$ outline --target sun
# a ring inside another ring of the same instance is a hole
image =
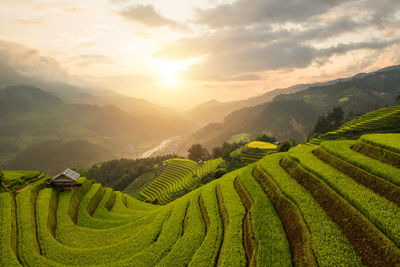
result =
[[[169,61],[161,60],[157,62],[157,73],[160,85],[163,89],[167,90],[178,89],[181,83],[180,74],[183,71],[187,69],[187,67],[182,62],[178,61]]]

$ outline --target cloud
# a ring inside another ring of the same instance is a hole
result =
[[[318,57],[323,57],[328,58],[334,55],[338,54],[342,54],[346,53],[350,51],[363,49],[374,50],[380,50],[391,46],[396,44],[400,44],[400,39],[392,39],[394,40],[386,41],[371,41],[357,42],[353,42],[345,44],[341,43],[337,45],[328,48],[322,49],[319,50],[317,54]]]
[[[226,80],[231,81],[249,81],[260,80],[260,77],[258,75],[252,74],[242,74],[244,75],[235,76],[228,79]]]
[[[113,59],[104,55],[80,55],[78,56],[72,57],[71,59],[77,66],[82,67],[86,67],[99,64],[111,64],[115,61]]]
[[[158,50],[153,56],[171,60],[181,60],[189,58],[204,58],[200,63],[191,67],[185,74],[188,79],[226,80],[243,75],[251,75],[255,72],[281,70],[304,69],[314,65],[320,67],[328,62],[333,56],[346,55],[352,51],[378,51],[400,43],[399,19],[395,15],[400,5],[400,1],[384,0],[386,7],[380,7],[374,0],[344,1],[291,0],[287,1],[269,0],[239,0],[229,4],[218,5],[214,8],[199,10],[197,23],[206,25],[211,29],[204,31],[201,35],[183,38],[167,45]],[[388,16],[383,16],[386,11]]]
[[[335,7],[341,4],[345,0],[288,0],[284,1],[278,0],[239,0],[229,4],[224,4],[208,9],[198,10],[198,17],[196,22],[214,28],[241,26],[245,26],[263,22],[273,23],[276,22],[301,22],[314,16],[322,14]]]
[[[146,5],[139,4],[126,7],[118,11],[119,14],[126,19],[141,23],[151,28],[157,28],[167,26],[174,29],[184,30],[187,28],[180,23],[165,17],[156,11],[153,5]]]
[[[264,70],[268,70],[286,68],[297,68],[309,66],[314,58],[316,51],[312,46],[289,42],[275,42],[270,44],[262,46],[258,46],[214,54],[208,57],[205,61],[190,68],[186,74],[186,78],[195,79],[218,80],[229,79],[225,77],[239,76],[243,73],[256,72]]]
[[[11,67],[21,73],[27,75],[41,78],[54,80],[55,79],[64,79],[67,77],[67,73],[63,70],[57,60],[55,59],[41,54],[38,50],[30,48],[20,44],[0,40],[0,62]]]
[[[289,41],[299,43],[313,41],[326,40],[332,37],[337,37],[346,33],[353,33],[365,27],[366,23],[358,22],[346,17],[340,17],[324,23],[315,23],[310,26],[305,25],[305,30],[290,30],[284,29],[274,30],[268,25],[260,25],[249,28],[245,27],[237,28],[220,29],[211,34],[206,34],[195,37],[185,38],[179,40],[164,47],[155,53],[154,56],[171,60],[178,60],[208,55],[222,51],[237,50],[238,48],[249,47],[256,45],[265,45],[269,43],[276,42]]]

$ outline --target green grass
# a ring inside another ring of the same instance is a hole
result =
[[[344,160],[365,170],[373,174],[386,179],[396,185],[400,187],[400,170],[387,164],[385,164],[377,160],[375,160],[363,155],[352,150],[351,147],[357,143],[351,140],[349,141],[326,141],[321,143],[321,147],[330,153]]]
[[[366,135],[363,135],[360,139],[360,140],[372,145],[380,147],[398,153],[400,153],[400,135],[398,134],[370,134]]]
[[[11,193],[0,193],[0,204],[1,202],[0,209],[0,266],[20,266],[14,250],[13,248],[16,241],[16,236],[13,236],[14,231],[13,230],[13,222],[15,214],[14,205]]]
[[[40,190],[36,188],[32,190],[25,190],[19,193],[16,197],[17,216],[18,248],[18,258],[22,265],[29,266],[63,266],[56,262],[46,258],[40,254],[39,246],[37,242],[36,229],[36,222],[35,218],[34,213],[36,198],[36,190]]]
[[[224,176],[218,185],[221,191],[223,204],[225,206],[228,218],[227,230],[225,229],[223,244],[221,249],[219,263],[220,261],[221,266],[246,266],[246,260],[245,251],[243,245],[243,222],[245,215],[245,210],[240,199],[238,194],[235,189],[234,182],[239,172],[235,171]]]
[[[165,256],[157,266],[186,266],[190,261],[198,248],[201,244],[205,236],[205,224],[202,217],[199,204],[200,191],[198,190],[193,194],[192,194],[184,223],[184,231],[183,235],[179,238],[166,257]]]
[[[68,211],[71,203],[70,203],[73,193],[71,192],[64,192],[59,195],[58,211],[57,216],[57,237],[59,241],[72,247],[97,247],[108,246],[130,238],[133,235],[141,231],[144,225],[150,224],[154,222],[162,222],[163,218],[168,214],[169,210],[165,209],[159,212],[154,212],[142,218],[113,228],[95,229],[79,226],[74,223],[68,215]]]
[[[296,204],[300,210],[311,232],[311,237],[312,247],[318,263],[321,266],[358,266],[362,265],[354,250],[338,227],[314,199],[311,194],[294,179],[290,177],[280,165],[280,161],[285,157],[283,153],[273,154],[262,159],[259,163],[263,168],[277,184],[284,194]]]
[[[215,181],[206,185],[201,191],[201,199],[204,203],[204,207],[203,207],[208,223],[206,222],[207,233],[202,243],[193,256],[190,262],[189,261],[189,266],[205,266],[210,265],[214,266],[217,261],[217,257],[221,244],[222,244],[223,228],[218,205],[216,194],[216,186],[217,182]]]
[[[36,176],[40,174],[40,172],[36,171],[15,171],[3,170],[2,172],[4,173],[4,177],[6,181],[10,181],[18,179],[24,176],[27,177],[31,177]]]
[[[289,155],[297,161],[307,170],[316,175],[324,181],[339,194],[356,208],[390,239],[398,246],[400,246],[400,225],[397,223],[400,219],[400,208],[396,206],[388,200],[382,197],[377,195],[369,189],[359,184],[355,181],[318,159],[312,152],[316,147],[299,146],[290,150]]]
[[[292,264],[289,245],[281,222],[272,204],[266,196],[263,190],[260,186],[254,179],[252,175],[255,165],[253,164],[248,167],[240,174],[240,178],[246,189],[254,202],[253,206],[251,208],[251,214],[254,232],[257,242],[256,262],[258,266],[291,266]]]

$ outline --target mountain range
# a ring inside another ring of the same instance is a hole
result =
[[[400,66],[392,66],[370,73],[361,73],[354,76],[316,84],[295,86],[281,91],[273,91],[270,95],[277,94],[269,101],[258,105],[237,109],[225,117],[221,123],[210,123],[187,137],[171,144],[178,153],[184,155],[191,144],[201,143],[209,150],[213,147],[231,139],[233,136],[245,133],[254,136],[265,133],[281,140],[292,139],[298,142],[304,142],[312,131],[319,116],[328,113],[333,107],[341,106],[349,119],[349,114],[361,114],[380,107],[398,104],[396,98],[400,93]],[[214,106],[221,106],[229,104],[217,104],[214,100]],[[164,151],[171,151],[172,148],[166,147]],[[200,110],[202,106],[196,109]]]
[[[115,106],[106,106],[79,104],[68,104],[58,97],[33,86],[8,86],[0,91],[0,159],[2,167],[23,169],[35,167],[35,169],[45,168],[47,161],[54,157],[51,152],[57,147],[66,149],[65,142],[83,141],[80,146],[85,145],[93,151],[92,156],[85,157],[85,162],[92,162],[119,157],[124,154],[128,156],[135,156],[143,145],[156,143],[166,138],[191,132],[192,128],[191,123],[176,116],[161,113],[153,115],[142,113],[130,113]],[[41,157],[43,163],[38,166],[29,165],[33,157]],[[35,156],[30,153],[32,147],[43,152]],[[77,153],[69,156],[77,159],[81,158],[81,154]],[[51,149],[45,143],[51,141],[53,145]],[[49,150],[40,150],[40,144]],[[62,154],[66,151],[61,150],[56,153]],[[54,163],[50,166],[58,166],[59,164]]]

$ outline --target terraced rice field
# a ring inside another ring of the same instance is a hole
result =
[[[263,157],[268,154],[276,151],[278,147],[277,146],[277,145],[266,142],[257,141],[253,141],[248,144],[242,147],[237,151],[233,152],[235,154],[239,155],[241,161],[245,163],[250,164],[255,162],[259,160]]]
[[[325,140],[348,139],[358,139],[362,135],[366,133],[371,133],[400,132],[400,106],[389,107],[381,108],[371,112],[365,114],[343,124],[338,130],[321,135],[317,138],[314,138],[309,141],[309,145],[316,145]]]
[[[164,161],[165,166],[161,174],[142,190],[138,194],[139,199],[151,202],[156,201],[161,204],[165,204],[173,200],[174,200],[174,194],[183,190],[189,189],[198,183],[202,177],[212,172],[221,165],[223,161],[221,158],[213,160],[207,161],[200,165],[194,161],[187,159],[182,159],[177,158]]]
[[[47,186],[43,180],[18,193],[0,193],[0,266],[229,266],[400,266],[400,169],[392,164],[400,155],[396,149],[400,143],[400,134],[385,135],[363,136],[357,141],[327,141],[317,145],[300,145],[285,153],[277,153],[266,156],[256,163],[227,174],[163,206],[148,204],[80,177],[78,190],[70,192],[58,192]],[[371,157],[379,152],[380,157]]]

